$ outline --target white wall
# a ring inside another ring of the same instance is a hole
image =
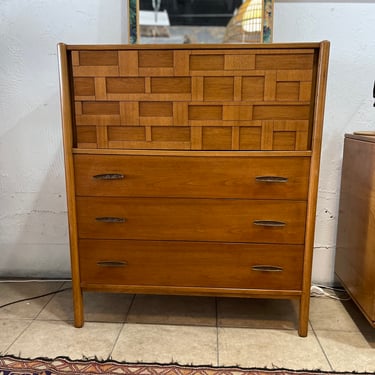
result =
[[[118,43],[126,41],[126,0],[0,0],[0,248],[0,276],[55,277],[70,277],[61,137],[61,127],[59,107],[56,44],[60,41],[73,44],[86,43]],[[347,131],[375,129],[375,110],[372,106],[372,87],[375,76],[375,1],[331,1],[275,0],[275,15],[274,41],[316,41],[327,39],[332,42],[327,97],[317,221],[313,278],[315,282],[332,283],[343,137]]]
[[[373,106],[372,91],[375,78],[375,0],[360,1],[354,0],[329,1],[276,0],[275,7],[274,34],[274,42],[318,41],[326,39],[331,41],[331,47],[322,153],[314,254],[313,281],[321,283],[331,283],[334,279],[334,263],[339,193],[341,174],[342,153],[344,134],[359,130],[375,130],[375,110]]]
[[[119,43],[127,41],[126,0],[0,0],[0,276],[51,277],[70,277],[70,272],[66,210],[58,84],[57,43],[62,42],[74,44],[85,43]]]

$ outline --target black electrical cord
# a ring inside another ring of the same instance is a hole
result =
[[[26,301],[28,301],[40,298],[51,295],[63,292],[72,288],[70,287],[66,288],[64,288],[56,291],[50,292],[45,294],[27,298],[22,299],[11,302],[1,305],[0,304],[0,309],[11,305]]]

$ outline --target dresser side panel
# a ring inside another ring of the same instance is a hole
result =
[[[337,275],[356,302],[361,308],[370,321],[375,322],[375,199],[375,144],[346,138],[345,141],[342,173],[337,241],[335,271]]]
[[[72,152],[74,141],[72,117],[73,118],[71,91],[70,90],[70,65],[69,54],[64,44],[58,44],[60,84],[60,94],[64,153],[66,186],[68,217],[71,264],[72,276],[73,299],[75,314],[75,326],[80,328],[83,324],[83,300],[82,291],[80,287],[79,258],[78,251],[78,244],[77,223],[75,194],[74,171],[73,155]]]

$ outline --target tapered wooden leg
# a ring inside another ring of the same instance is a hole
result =
[[[300,337],[306,337],[308,333],[309,314],[310,294],[308,293],[303,293],[300,299],[299,312],[299,327],[298,332]]]
[[[73,295],[74,315],[74,326],[77,328],[81,328],[84,324],[84,317],[83,300],[83,296],[82,289],[78,286],[74,286],[74,282],[73,284]]]

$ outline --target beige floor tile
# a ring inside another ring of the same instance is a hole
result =
[[[237,328],[219,328],[219,365],[231,366],[236,365],[247,367],[266,367],[271,368],[276,367],[294,369],[311,369],[330,370],[329,364],[313,332],[310,331],[308,336],[304,338],[299,337],[297,331],[284,330],[251,329]]]
[[[217,362],[217,341],[216,328],[212,327],[201,327],[140,324],[125,324],[123,329],[112,354],[112,359],[133,362],[153,362],[166,363],[177,362],[181,364],[211,364],[215,365]]]
[[[72,322],[73,314],[71,292],[66,291],[55,295],[21,303],[0,309],[0,352],[32,357],[39,356],[55,357],[62,355],[74,358],[91,357],[107,358],[112,353],[113,358],[119,360],[169,363],[175,361],[182,363],[225,365],[239,365],[249,367],[285,367],[295,369],[315,369],[345,371],[375,371],[375,330],[366,321],[353,302],[341,302],[325,298],[313,298],[311,302],[310,319],[314,330],[310,329],[308,338],[299,338],[295,327],[298,316],[296,306],[285,300],[238,299],[224,298],[217,299],[219,331],[219,341],[215,325],[215,298],[163,296],[136,296],[129,317],[130,321],[150,324],[125,324],[124,329],[122,324],[130,305],[132,296],[124,294],[85,293],[85,326],[81,329],[74,328]],[[0,283],[0,305],[19,299],[31,297],[71,286],[60,282]],[[218,342],[220,351],[216,351]]]
[[[134,323],[169,324],[197,325],[210,326],[216,326],[216,305],[215,298],[183,296],[169,296],[147,295],[136,295],[128,316],[127,322]]]
[[[230,327],[280,329],[297,329],[298,325],[298,306],[297,301],[289,300],[258,299],[218,298],[218,325],[222,327]]]
[[[134,295],[107,293],[96,293],[84,292],[84,316],[86,322],[109,322],[113,323],[120,322],[124,322]],[[73,306],[72,291],[70,290],[58,294],[49,302],[37,318],[39,320],[73,320],[74,314]]]
[[[375,373],[375,330],[372,332],[367,332],[363,333],[357,332],[321,331],[316,331],[320,342],[332,366],[335,371],[342,371],[349,372],[353,371],[362,372],[368,372]]]
[[[353,301],[340,301],[329,298],[313,297],[315,298],[311,298],[310,307],[310,323],[315,330],[330,330],[352,332],[358,332],[359,330],[372,332],[373,328],[369,324],[356,306]]]
[[[18,337],[32,322],[28,320],[0,320],[0,353],[4,353],[7,349]]]
[[[122,326],[122,324],[106,323],[86,323],[83,328],[78,329],[73,327],[72,322],[54,321],[34,321],[7,351],[7,354],[19,355],[23,357],[36,357],[43,356],[52,358],[58,356],[67,356],[73,359],[80,359],[86,356],[90,358],[95,356],[101,359],[107,359],[110,354]]]
[[[41,295],[60,289],[64,283],[61,282],[11,282],[7,283],[0,283],[0,305],[23,299]],[[34,319],[41,311],[48,302],[53,296],[48,296],[32,300],[20,302],[0,309],[0,319]]]

